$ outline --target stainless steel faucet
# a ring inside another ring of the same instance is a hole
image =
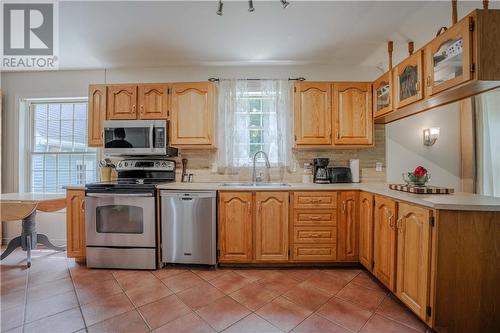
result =
[[[271,167],[268,156],[264,151],[260,150],[255,153],[253,157],[253,164],[252,179],[252,183],[255,184],[257,183],[256,168],[256,159],[258,154],[263,154],[265,159],[266,164],[266,168],[268,169],[272,168]],[[269,169],[268,171],[267,179],[269,183],[270,181],[270,174]]]

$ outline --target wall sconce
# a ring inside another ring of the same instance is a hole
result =
[[[440,133],[440,128],[438,127],[431,127],[433,128],[428,128],[423,130],[423,141],[424,145],[429,146],[433,146],[439,137]]]

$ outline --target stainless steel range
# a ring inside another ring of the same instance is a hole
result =
[[[85,202],[86,210],[86,245],[87,266],[101,268],[152,269],[156,269],[157,248],[156,197],[156,184],[175,181],[175,161],[160,159],[127,159],[118,163],[117,167],[118,175],[118,181],[87,184]]]

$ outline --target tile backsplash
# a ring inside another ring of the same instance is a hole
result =
[[[305,150],[299,149],[294,149],[294,156],[297,162],[293,171],[288,170],[284,171],[277,168],[271,170],[271,180],[277,181],[300,182],[304,163],[310,162],[317,157],[326,157],[330,159],[330,166],[349,166],[349,159],[360,159],[361,179],[362,182],[385,182],[385,125],[375,125],[375,147],[356,149],[333,148],[310,149]],[[207,181],[211,182],[230,181],[248,181],[251,177],[251,170],[242,170],[236,175],[231,175],[215,173],[211,172],[211,164],[217,162],[217,149],[190,149],[188,150],[180,150],[177,160],[178,171],[179,175],[181,170],[180,160],[183,158],[188,158],[188,172],[194,174],[194,181]],[[383,172],[375,172],[375,166],[376,162],[381,162],[384,167]],[[180,175],[176,178],[180,181]]]

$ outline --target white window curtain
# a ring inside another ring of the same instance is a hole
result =
[[[291,106],[291,86],[288,80],[220,80],[219,87],[218,114],[217,118],[218,128],[218,148],[219,154],[218,165],[230,173],[237,173],[239,169],[251,166],[253,154],[259,150],[266,152],[273,167],[290,167],[293,163],[292,150],[293,116]]]
[[[476,104],[476,116],[477,142],[476,146],[477,152],[477,185],[478,193],[484,195],[500,197],[500,90],[496,90],[491,92],[483,93],[475,98]]]

